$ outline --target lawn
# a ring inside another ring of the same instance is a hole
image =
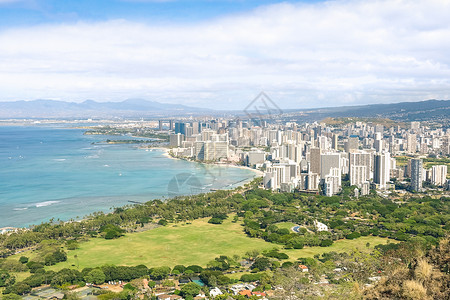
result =
[[[115,240],[106,240],[97,238],[81,244],[79,249],[68,251],[68,261],[49,268],[55,270],[67,267],[77,267],[81,268],[98,266],[106,264],[125,265],[130,266],[144,264],[149,267],[164,266],[174,266],[178,264],[189,265],[196,264],[204,266],[211,260],[220,255],[244,255],[246,251],[257,249],[261,251],[276,248],[282,248],[282,246],[266,242],[260,239],[246,237],[242,227],[239,223],[232,223],[230,218],[220,225],[207,224],[207,219],[196,220],[189,224],[170,225],[166,227],[162,227],[143,232],[130,234]],[[316,254],[333,251],[350,251],[355,248],[366,249],[366,243],[370,242],[370,248],[381,243],[386,243],[387,239],[369,236],[353,240],[344,240],[336,242],[330,247],[312,247],[296,250],[283,250],[294,260],[300,257],[312,257]]]
[[[255,249],[262,250],[273,248],[277,246],[262,240],[247,237],[243,232],[242,226],[238,223],[232,223],[230,218],[220,225],[208,224],[207,219],[195,220],[191,224],[183,225],[179,224],[162,227],[143,232],[130,234],[115,240],[93,239],[88,242],[80,244],[80,249],[68,251],[68,261],[57,265],[51,269],[58,269],[74,265],[80,268],[97,266],[105,264],[128,265],[128,266],[144,264],[150,267],[161,266],[174,266],[178,264],[189,265],[195,264],[205,265],[216,257],[222,255],[244,255],[246,251]]]
[[[282,222],[274,224],[275,225],[280,229],[287,229],[291,230],[292,227],[297,226],[297,224],[290,222]]]

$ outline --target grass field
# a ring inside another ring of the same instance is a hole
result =
[[[297,224],[290,222],[282,222],[274,224],[275,225],[280,229],[284,229],[283,228],[291,230],[291,228],[297,225]]]
[[[178,264],[189,265],[195,264],[205,265],[219,255],[243,255],[246,251],[255,249],[264,250],[273,248],[277,246],[259,239],[253,239],[246,236],[243,232],[242,226],[238,223],[232,223],[229,218],[220,225],[207,224],[207,219],[193,221],[190,225],[170,225],[139,233],[128,234],[120,239],[114,240],[95,239],[81,244],[79,249],[68,252],[68,261],[54,266],[53,270],[74,265],[83,268],[108,264],[125,265],[129,266],[143,264],[149,266],[174,266]]]
[[[189,265],[196,264],[204,266],[211,260],[220,255],[244,255],[246,251],[256,249],[260,251],[276,248],[282,249],[282,246],[266,242],[261,239],[247,237],[243,232],[242,226],[238,223],[231,223],[230,218],[220,225],[209,224],[206,219],[196,220],[189,224],[170,225],[139,233],[133,233],[116,240],[93,239],[88,242],[80,244],[80,249],[68,251],[68,261],[54,266],[49,269],[58,270],[65,267],[77,267],[81,269],[85,267],[93,267],[106,264],[125,265],[129,266],[143,264],[149,267],[164,266],[172,267],[178,264]],[[378,244],[386,243],[387,239],[369,236],[353,240],[344,240],[335,242],[331,247],[312,247],[296,250],[282,250],[289,255],[292,261],[300,257],[312,257],[316,254],[333,251],[350,251],[355,248],[366,249],[366,243],[370,242],[370,248]]]

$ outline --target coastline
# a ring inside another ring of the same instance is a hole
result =
[[[25,148],[18,150],[11,146],[10,156],[17,160],[9,160],[5,170],[18,170],[39,173],[35,185],[30,187],[25,183],[20,181],[21,190],[13,188],[16,179],[9,176],[8,181],[3,176],[5,189],[5,201],[0,202],[0,233],[8,233],[15,229],[25,229],[49,220],[53,217],[64,222],[73,219],[79,221],[92,213],[101,211],[107,213],[111,207],[119,207],[131,205],[132,201],[143,202],[153,199],[168,199],[168,186],[171,178],[181,173],[195,174],[201,181],[202,191],[184,191],[186,196],[195,193],[206,193],[218,190],[228,190],[243,186],[252,180],[261,176],[263,172],[245,167],[226,163],[209,163],[178,158],[186,163],[164,160],[168,158],[175,159],[169,154],[170,148],[159,145],[155,147],[132,147],[125,145],[118,147],[110,147],[91,144],[98,139],[82,136],[79,130],[73,131],[73,128],[60,128],[46,127],[41,130],[17,128],[5,129],[5,131],[19,131],[20,143],[23,139],[25,145],[29,145],[31,135],[39,151],[29,151]],[[67,174],[70,170],[70,179],[64,182],[66,188],[62,194],[59,190],[59,184],[51,185],[52,189],[46,189],[45,193],[38,192],[39,197],[32,198],[26,193],[27,189],[38,191],[47,185],[55,174]],[[101,174],[106,183],[98,187],[88,179],[91,174],[97,176]],[[44,167],[37,169],[27,168],[30,161]],[[71,138],[68,143],[53,143],[60,141],[62,136],[67,137],[67,133]],[[101,189],[108,184],[107,192],[101,193]],[[76,169],[72,172],[73,166],[84,166]],[[133,185],[125,185],[129,180]],[[239,169],[221,168],[223,166]],[[123,155],[124,163],[119,160]],[[148,160],[149,164],[141,163]],[[60,130],[70,130],[65,133]],[[123,184],[124,188],[117,188]]]
[[[164,150],[163,156],[173,159],[178,160],[183,160],[191,162],[194,162],[206,165],[223,166],[237,168],[245,170],[249,170],[257,174],[254,178],[259,177],[261,177],[265,174],[262,171],[251,168],[245,166],[233,165],[235,164],[219,163],[215,162],[213,163],[209,163],[198,161],[192,161],[184,158],[176,157],[173,156],[169,154],[170,150],[170,149],[161,147],[157,148],[156,147],[152,149]]]

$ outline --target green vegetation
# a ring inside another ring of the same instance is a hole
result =
[[[117,136],[130,135],[136,137],[142,137],[156,139],[160,142],[169,142],[169,137],[167,133],[156,132],[154,129],[148,128],[122,128],[107,126],[101,126],[99,127],[92,127],[83,134],[88,135],[108,135]],[[128,140],[122,140],[118,143],[129,143]],[[135,142],[142,142],[144,141],[135,140]]]
[[[204,266],[217,255],[243,255],[247,251],[255,249],[272,249],[273,245],[260,240],[251,239],[244,234],[240,224],[226,220],[220,225],[209,224],[206,219],[199,219],[185,225],[181,224],[171,225],[142,232],[129,234],[117,240],[92,239],[88,242],[82,243],[79,249],[68,252],[68,261],[60,264],[51,269],[59,269],[76,265],[80,268],[100,266],[106,264],[126,265],[131,266],[141,264],[152,266],[160,266],[191,265],[196,264]]]
[[[448,197],[434,198],[422,195],[395,202],[374,193],[358,198],[353,197],[348,182],[344,181],[342,194],[331,197],[298,193],[275,193],[257,188],[259,178],[244,188],[176,198],[163,202],[156,200],[142,204],[115,209],[111,214],[96,213],[81,222],[65,223],[44,223],[27,230],[0,236],[1,255],[7,258],[0,261],[1,276],[5,294],[26,294],[34,287],[47,283],[56,288],[115,280],[128,282],[145,277],[155,280],[182,279],[196,274],[207,286],[225,286],[240,279],[247,281],[259,277],[259,291],[274,285],[283,287],[282,291],[289,292],[290,286],[300,283],[307,286],[325,276],[334,286],[333,293],[350,298],[363,293],[350,290],[347,282],[362,284],[370,283],[369,277],[393,271],[393,267],[406,266],[414,268],[424,253],[431,253],[444,241],[450,227],[450,211]],[[431,280],[426,287],[419,279],[420,272],[411,271],[403,276],[406,280],[422,285],[427,294],[440,296],[443,284],[432,281],[439,288],[431,290]],[[140,290],[130,282],[121,294],[104,293],[100,299],[131,298]],[[444,272],[446,262],[437,263],[441,258],[425,258],[437,272]],[[315,227],[316,221],[326,224],[330,230],[318,232]],[[226,273],[234,271],[256,276],[228,277]],[[176,293],[189,297],[194,291],[190,286]],[[298,264],[305,264],[309,270],[308,277],[298,268]],[[16,250],[31,246],[33,250],[12,255]],[[298,234],[289,229],[296,224],[302,227]],[[384,293],[396,295],[401,292],[379,289]],[[14,274],[29,274],[25,279]],[[334,271],[338,266],[341,273]],[[239,263],[244,259],[244,267]]]

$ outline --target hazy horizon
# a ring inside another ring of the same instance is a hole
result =
[[[181,103],[171,103],[159,101],[155,101],[150,99],[138,98],[128,98],[126,99],[111,100],[105,101],[100,101],[96,99],[87,99],[79,101],[64,100],[58,99],[43,99],[21,100],[16,100],[4,101],[0,100],[0,103],[15,102],[19,102],[48,101],[67,102],[65,103],[81,104],[88,101],[93,101],[99,103],[120,103],[131,100],[137,100],[141,101],[155,102],[163,104],[184,105],[190,107],[203,109],[207,110],[224,111],[242,111],[243,109],[242,105],[240,107],[232,108],[224,108],[204,107],[200,107],[193,105],[189,105]],[[280,109],[287,110],[319,109],[324,108],[331,108],[348,107],[369,105],[386,104],[395,104],[405,102],[411,102],[438,101],[450,101],[450,99],[423,99],[425,100],[409,101],[400,101],[385,103],[374,103],[352,104],[342,104],[334,105],[331,103],[320,106],[288,107],[279,107]],[[242,103],[246,104],[250,103],[253,99],[249,99],[247,103]],[[275,100],[273,103],[278,106]]]

